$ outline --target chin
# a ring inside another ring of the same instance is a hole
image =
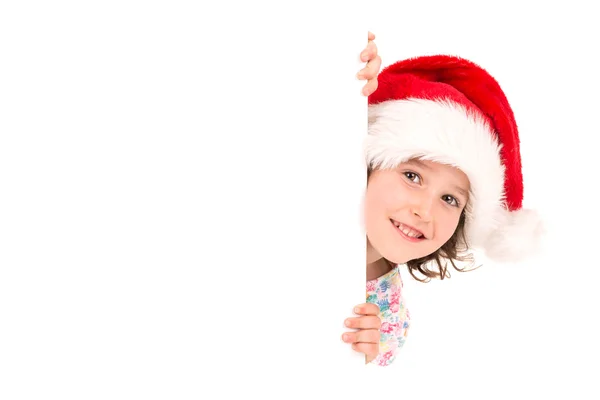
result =
[[[404,256],[405,257],[400,256],[396,254],[389,254],[381,253],[383,258],[395,264],[405,264],[409,261],[413,259],[415,259],[415,257],[412,258]]]
[[[410,261],[422,258],[430,255],[434,253],[437,249],[430,252],[420,252],[416,254],[409,254],[409,252],[402,252],[403,256],[397,252],[382,253],[382,257],[395,264],[405,264]],[[395,253],[391,255],[390,253]]]

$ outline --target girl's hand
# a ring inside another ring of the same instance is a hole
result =
[[[367,82],[363,88],[362,95],[368,96],[376,90],[378,86],[377,76],[380,70],[381,64],[381,59],[378,53],[378,49],[374,42],[375,35],[369,31],[368,36],[368,43],[366,47],[360,55],[361,62],[367,62],[366,66],[357,74],[357,78],[361,80],[367,80]]]
[[[348,318],[345,322],[345,326],[358,330],[355,332],[347,332],[342,335],[342,340],[352,345],[353,350],[365,354],[367,364],[376,358],[379,352],[380,331],[381,323],[379,316],[379,308],[376,304],[366,303],[355,306],[355,312],[359,317]]]

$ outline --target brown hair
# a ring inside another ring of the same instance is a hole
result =
[[[480,267],[473,267],[473,258],[472,254],[468,253],[469,249],[465,234],[465,213],[463,209],[457,227],[454,233],[448,241],[432,254],[415,260],[411,260],[406,263],[410,274],[417,280],[421,282],[428,282],[433,278],[438,278],[442,280],[445,278],[450,278],[450,274],[448,270],[449,263],[459,272],[469,272]],[[465,269],[470,266],[468,265],[463,268],[459,268],[455,262],[466,262],[470,261],[471,269]],[[414,274],[418,272],[425,277],[421,279]],[[392,267],[396,265],[388,260],[387,260],[386,260]]]

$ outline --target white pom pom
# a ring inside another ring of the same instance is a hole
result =
[[[491,260],[502,262],[519,262],[539,252],[541,245],[541,239],[545,231],[543,223],[538,213],[532,210],[521,209],[513,212],[506,211],[502,222],[498,228],[489,235],[484,245],[484,250],[487,257]]]

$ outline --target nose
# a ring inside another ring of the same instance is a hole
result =
[[[434,202],[434,199],[430,196],[417,196],[411,208],[411,212],[425,222],[429,222],[431,220]]]

